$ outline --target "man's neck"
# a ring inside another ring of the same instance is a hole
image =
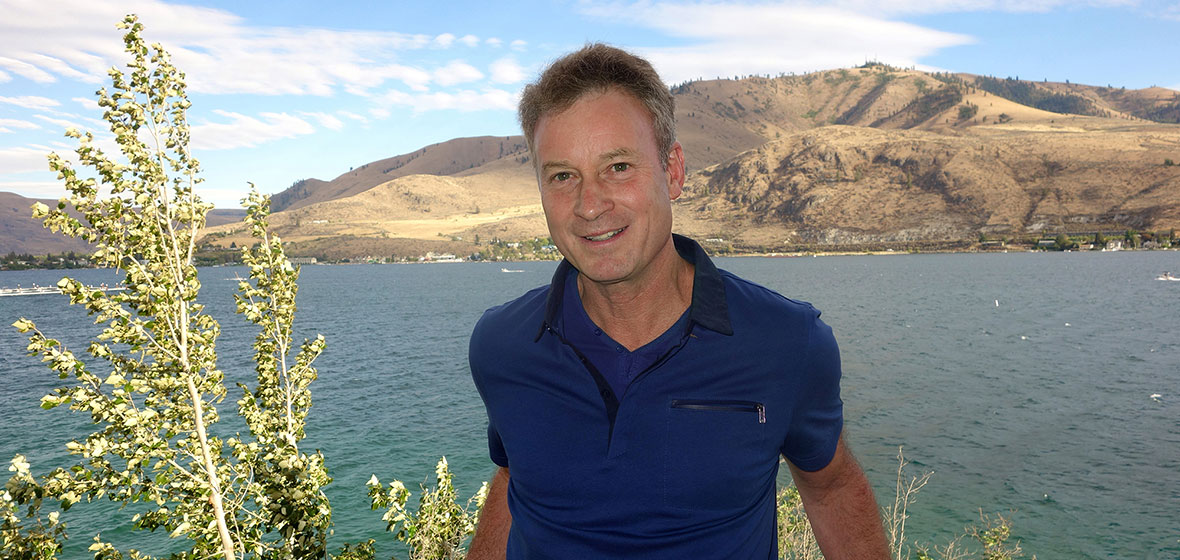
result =
[[[633,281],[605,284],[601,284],[588,280],[581,274],[578,278],[578,288],[584,309],[591,320],[614,340],[633,351],[656,339],[675,323],[691,304],[695,267],[680,257],[669,242],[671,253],[651,263],[650,267],[642,277]]]

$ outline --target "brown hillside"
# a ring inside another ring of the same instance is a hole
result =
[[[974,241],[980,235],[1021,236],[1045,232],[1132,229],[1167,229],[1180,224],[1177,206],[1166,193],[1179,189],[1180,166],[1164,166],[1166,160],[1180,161],[1180,126],[1148,123],[1110,105],[1092,89],[958,75],[935,75],[877,65],[803,75],[690,82],[676,86],[678,133],[692,171],[684,198],[674,205],[678,230],[705,238],[722,238],[753,249],[803,244],[900,244]],[[521,239],[547,235],[530,163],[523,150],[501,158],[443,167],[444,174],[406,176],[355,195],[280,212],[271,220],[285,240],[330,246],[333,239],[412,239],[425,240]],[[242,234],[223,229],[222,245],[246,242]],[[1050,109],[1083,108],[1096,116],[1067,115]],[[1157,100],[1169,100],[1166,91],[1139,94]],[[1024,98],[1049,109],[1019,104],[1012,97]]]
[[[713,224],[715,232],[725,230],[740,241],[759,246],[798,243],[863,243],[926,240],[971,240],[981,232],[993,235],[1022,235],[1027,232],[1111,230],[1115,228],[1166,229],[1180,227],[1180,167],[1163,165],[1164,155],[1180,152],[1180,128],[1155,125],[1128,129],[1035,128],[1015,125],[996,125],[965,136],[946,136],[923,131],[892,131],[836,126],[795,134],[693,176],[679,210],[699,222]]]
[[[0,192],[0,253],[5,254],[12,252],[40,255],[67,252],[89,253],[94,249],[90,244],[79,239],[67,237],[44,228],[40,220],[32,218],[31,206],[37,201],[52,207],[58,204],[58,200],[48,199],[32,199],[8,192]],[[207,222],[208,226],[239,222],[245,217],[245,211],[236,209],[214,209],[207,214]]]
[[[876,66],[866,68],[844,69],[795,76],[757,77],[689,82],[672,88],[677,102],[678,135],[685,148],[690,170],[702,169],[786,134],[832,124],[868,126],[901,111],[916,99],[948,86],[924,73]]]
[[[540,205],[530,165],[511,163],[511,158],[486,167],[483,173],[466,176],[413,175],[399,178],[352,196],[318,203],[274,213],[269,220],[272,231],[286,241],[300,242],[344,236],[378,238],[404,238],[430,240],[455,236],[480,224],[496,222],[512,217],[540,213]],[[250,242],[248,232],[240,223],[209,229],[210,241],[219,246],[239,245]]]
[[[507,156],[520,155],[527,151],[522,136],[498,137],[483,136],[472,138],[460,138],[428,146],[411,153],[372,162],[353,169],[329,182],[313,179],[302,180],[272,197],[272,208],[276,211],[299,208],[313,204],[354,195],[396,178],[417,174],[438,175],[454,175]]]
[[[24,254],[44,255],[50,253],[74,252],[87,253],[91,251],[90,245],[84,241],[53,232],[43,227],[41,220],[32,218],[32,204],[40,202],[52,207],[58,204],[57,200],[28,198],[9,192],[0,192],[0,253],[5,254],[12,252]]]
[[[691,173],[684,198],[674,205],[678,230],[702,237],[726,239],[753,249],[793,244],[951,242],[977,239],[980,235],[1023,236],[1046,232],[1109,231],[1122,228],[1166,230],[1180,225],[1176,199],[1180,166],[1164,164],[1180,162],[1180,125],[1153,123],[1180,108],[1179,93],[1159,88],[1132,90],[954,74],[933,74],[876,65],[806,74],[687,82],[671,88],[677,101],[678,132]],[[333,247],[398,249],[457,243],[477,252],[473,238],[514,240],[546,235],[532,165],[521,136],[457,139],[358,167],[329,182],[307,179],[274,197],[271,225],[284,240],[327,253]],[[251,242],[240,225],[211,227],[209,241],[222,246]]]

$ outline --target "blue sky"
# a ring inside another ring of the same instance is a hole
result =
[[[854,66],[872,58],[898,66],[1133,88],[1160,86],[1180,90],[1180,0],[1103,0],[1070,2],[1053,0],[842,0],[831,2],[465,2],[249,2],[217,0],[183,3],[154,0],[0,0],[0,190],[54,199],[64,192],[44,163],[48,151],[70,152],[74,144],[61,134],[69,126],[92,131],[111,146],[92,93],[107,82],[104,70],[125,60],[116,24],[126,12],[139,14],[148,42],[162,42],[188,77],[194,150],[204,169],[201,195],[221,207],[236,207],[251,181],[264,192],[276,193],[300,178],[332,179],[353,167],[456,137],[518,134],[513,108],[520,90],[546,62],[589,41],[605,41],[648,56],[670,85],[694,78],[810,71]]]

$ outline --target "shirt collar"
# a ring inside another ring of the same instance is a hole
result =
[[[724,283],[720,273],[701,246],[690,238],[673,234],[674,245],[680,257],[695,266],[692,300],[689,311],[689,321],[724,335],[733,335],[726,301]],[[545,319],[536,337],[538,341],[541,334],[555,326],[560,316],[567,276],[575,267],[563,258],[554,274],[547,299]]]

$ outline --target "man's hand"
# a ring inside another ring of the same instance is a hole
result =
[[[476,527],[476,531],[467,555],[467,560],[503,560],[506,555],[507,541],[511,524],[511,515],[507,503],[507,492],[509,481],[509,469],[500,466],[494,475]]]
[[[871,487],[859,465],[840,437],[833,460],[825,468],[812,472],[803,471],[790,464],[790,469],[817,541],[825,558],[829,560],[887,560],[890,552]]]

